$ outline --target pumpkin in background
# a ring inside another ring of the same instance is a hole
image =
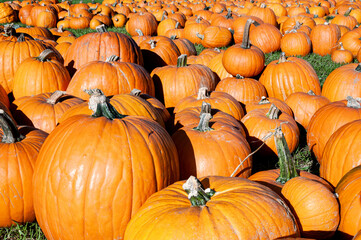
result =
[[[198,107],[204,102],[209,103],[212,107],[212,109],[217,109],[224,112],[229,114],[236,119],[240,121],[244,114],[242,107],[237,100],[230,95],[224,92],[212,91],[211,93],[206,87],[202,87],[198,89],[198,93],[184,98],[178,102],[174,109],[174,114],[190,107]]]
[[[132,219],[127,227],[125,235],[125,240],[140,239],[156,240],[175,239],[206,239],[210,237],[218,239],[274,239],[284,236],[299,236],[298,227],[293,215],[283,200],[275,193],[268,188],[247,179],[211,176],[199,180],[193,177],[186,181],[180,181],[152,195]],[[242,222],[238,219],[248,219]]]
[[[348,96],[357,97],[361,98],[361,81],[359,80],[361,77],[361,64],[355,63],[344,65],[332,71],[327,77],[323,85],[322,92],[322,96],[327,97],[330,101],[334,102],[335,101],[339,101],[344,99]]]
[[[180,179],[185,179],[191,176],[203,177],[211,175],[224,176],[234,176],[246,178],[250,176],[252,168],[252,157],[246,158],[252,151],[245,137],[238,129],[227,123],[227,121],[217,120],[211,122],[212,117],[211,112],[211,107],[209,103],[205,103],[201,106],[206,109],[201,111],[199,123],[184,126],[173,133],[172,138],[177,148],[179,158],[180,174]],[[241,167],[237,168],[239,164]]]
[[[361,101],[348,96],[347,100],[338,101],[329,103],[317,110],[311,119],[308,126],[307,137],[307,143],[309,148],[319,162],[321,162],[324,149],[327,142],[333,133],[337,131],[340,127],[350,122],[361,118]]]
[[[64,113],[73,106],[77,105],[85,101],[81,99],[70,95],[69,95],[62,91],[56,91],[52,93],[43,93],[35,95],[29,96],[25,96],[14,100],[11,110],[18,124],[33,126],[46,132],[49,133],[55,128],[59,120]]]
[[[342,42],[339,42],[339,43],[338,47],[331,52],[331,60],[336,63],[350,63],[353,61],[353,57],[352,52],[344,48]],[[361,61],[361,58],[359,58],[357,59],[360,59]],[[359,56],[359,54],[357,55]],[[361,57],[361,54],[360,56]]]
[[[284,198],[286,199],[299,223],[302,237],[307,237],[319,239],[328,239],[333,236],[338,226],[340,220],[339,209],[339,204],[335,195],[323,184],[317,181],[303,177],[296,177],[287,181],[284,185],[281,192]]]
[[[310,37],[312,43],[312,47],[313,53],[318,54],[322,56],[324,56],[328,54],[331,54],[332,50],[337,46],[337,43],[341,36],[341,32],[337,24],[329,24],[327,21],[326,23],[317,25],[312,29]]]
[[[0,3],[0,23],[9,23],[14,22],[16,18],[16,14],[14,10],[12,8],[8,3],[2,3],[4,2]]]
[[[197,35],[201,40],[201,44],[206,48],[212,48],[219,47],[217,48],[225,47],[229,46],[233,40],[231,30],[230,32],[227,28],[216,26],[208,26],[208,27],[204,29],[203,33],[198,33]]]
[[[320,176],[335,186],[346,173],[353,168],[361,165],[361,119],[352,121],[346,124],[341,127],[331,135],[325,146],[320,164]]]
[[[181,54],[186,54],[189,58],[189,56],[193,56],[197,55],[197,52],[195,47],[194,44],[187,39],[185,38],[178,38],[174,35],[169,38],[175,43],[179,50]]]
[[[278,109],[279,107],[280,111],[288,114],[293,117],[293,115],[294,115],[292,110],[287,104],[287,103],[279,99],[271,97],[262,96],[261,99],[262,100],[257,100],[249,102],[245,105],[246,111],[247,112],[249,112],[255,109],[264,108],[265,108],[269,109],[273,103]]]
[[[250,77],[257,76],[264,69],[265,57],[264,53],[259,48],[255,46],[250,44],[249,37],[250,25],[255,21],[251,19],[248,19],[245,26],[242,44],[236,44],[228,48],[224,53],[222,61],[223,65],[228,72],[234,76],[239,75],[246,77]]]
[[[295,120],[307,130],[308,126],[309,123],[312,117],[317,110],[327,104],[331,102],[330,101],[329,99],[325,97],[317,95],[312,91],[311,90],[307,93],[301,92],[296,92],[289,95],[286,100],[286,104],[291,108],[294,114]]]
[[[119,28],[124,27],[128,19],[123,13],[119,13],[117,14],[112,17],[112,21],[114,26],[115,27]]]
[[[92,95],[89,101],[89,107],[94,111],[93,115],[79,115],[71,117],[60,124],[47,138],[40,152],[35,166],[33,195],[36,218],[45,235],[49,239],[115,239],[123,237],[127,223],[149,196],[179,179],[178,159],[175,146],[171,138],[164,128],[154,121],[140,116],[124,116],[117,112],[102,94],[99,89],[88,91]],[[94,229],[95,225],[103,227]]]
[[[67,89],[67,93],[87,100],[90,96],[84,92],[84,89],[95,88],[100,88],[106,96],[125,93],[128,93],[135,88],[153,96],[155,95],[154,84],[152,79],[147,71],[141,66],[135,63],[123,62],[118,61],[120,58],[114,55],[109,57],[104,61],[92,61],[87,63],[80,67],[73,77]]]
[[[40,130],[28,126],[18,127],[12,119],[12,117],[2,109],[0,111],[0,126],[2,130],[0,135],[2,140],[0,144],[0,156],[2,160],[0,162],[0,186],[2,198],[0,202],[0,209],[1,213],[0,222],[0,227],[9,227],[13,225],[35,221],[35,215],[33,207],[33,183],[32,185],[33,171],[38,153],[44,141],[48,134]]]
[[[265,54],[268,53],[275,52],[279,50],[280,50],[281,45],[281,41],[282,35],[279,29],[273,25],[268,23],[264,23],[259,25],[251,31],[250,30],[249,38],[252,44],[255,46],[259,47]]]
[[[36,22],[35,25],[39,27],[52,28],[56,27],[57,25],[57,14],[52,11],[46,10],[44,11],[39,13],[36,18]]]
[[[142,31],[144,35],[154,36],[157,32],[157,28],[158,24],[156,19],[153,14],[146,12],[140,12],[130,17],[126,24],[126,29],[128,33],[132,36],[136,36],[138,35],[136,31],[134,30],[138,29]]]
[[[268,64],[261,76],[259,82],[263,84],[267,90],[268,96],[273,97],[280,99],[284,101],[291,94],[295,92],[307,92],[311,90],[317,95],[321,94],[321,88],[319,80],[317,75],[311,64],[310,65],[307,61],[300,58],[292,57],[287,58],[283,52],[278,60],[275,60]]]
[[[312,42],[311,42],[310,38],[306,33],[295,30],[291,30],[290,32],[285,33],[281,40],[281,51],[285,53],[286,56],[297,56],[299,55],[304,56],[308,55],[311,51]]]
[[[174,108],[179,101],[184,98],[192,95],[197,93],[198,89],[202,86],[203,87],[207,87],[210,91],[214,90],[218,80],[215,75],[208,67],[199,64],[195,64],[187,65],[187,55],[181,55],[178,59],[177,65],[171,65],[154,69],[151,74],[155,85],[156,91],[156,98],[163,102],[166,108]]]
[[[276,27],[278,27],[277,19],[275,14],[273,10],[270,7],[269,9],[265,3],[261,3],[259,6],[255,6],[251,8],[247,15],[251,16],[255,16],[258,17],[263,20],[264,23],[267,23],[272,25]]]
[[[340,204],[340,212],[341,220],[338,229],[340,233],[340,238],[350,240],[355,235],[361,235],[357,233],[361,228],[361,214],[360,216],[361,208],[361,166],[357,166],[346,173],[338,183],[335,190],[338,195],[338,199]]]
[[[219,79],[221,80],[228,77],[232,77],[232,75],[227,72],[223,65],[222,61],[224,52],[221,52],[221,53],[212,58],[207,64],[207,65],[214,73],[218,75]]]
[[[37,94],[59,90],[63,91],[67,88],[70,81],[70,76],[67,70],[63,65],[63,64],[56,60],[53,60],[50,58],[56,56],[54,52],[49,49],[47,49],[42,52],[36,57],[28,58],[21,62],[18,68],[15,73],[13,81],[13,94],[15,99],[26,96],[37,95]]]
[[[345,49],[346,49],[352,52],[354,58],[355,57],[356,57],[358,52],[361,47],[361,30],[360,28],[356,28],[351,31],[346,32],[340,39],[339,42],[342,42]]]
[[[143,58],[140,49],[135,42],[135,41],[125,34],[113,32],[107,32],[104,26],[99,26],[96,33],[89,33],[77,38],[69,48],[65,57],[64,64],[67,68],[70,74],[73,75],[76,70],[86,63],[97,60],[101,61],[105,61],[109,56],[114,55],[119,56],[122,62],[128,62],[135,63],[141,65],[143,64]],[[111,48],[108,46],[112,46]]]

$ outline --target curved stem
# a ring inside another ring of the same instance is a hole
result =
[[[274,104],[271,104],[271,106],[267,114],[265,115],[270,119],[277,119],[279,118],[280,110],[281,109],[277,108]]]
[[[126,116],[121,114],[110,104],[109,100],[100,89],[88,89],[90,90],[85,89],[84,91],[90,95],[89,102],[89,107],[93,112],[92,117],[105,117],[110,120],[119,119],[123,118]]]
[[[16,125],[10,115],[6,113],[3,109],[0,109],[0,126],[3,131],[3,135],[2,140],[3,143],[14,143],[20,141],[24,138],[20,133]]]
[[[204,39],[204,35],[200,34],[201,33],[196,33],[196,36],[202,40]]]
[[[114,62],[119,60],[120,58],[121,57],[114,55],[112,55],[106,59],[106,62]]]
[[[140,96],[141,94],[141,90],[134,88],[130,93],[130,95],[136,96]]]
[[[183,188],[188,194],[188,198],[193,206],[205,206],[206,204],[211,198],[215,193],[215,191],[209,188],[205,189],[204,188],[201,183],[196,177],[192,176],[190,176],[187,181],[183,184]]]
[[[251,24],[254,23],[254,20],[250,19],[248,19],[245,25],[243,39],[241,46],[244,49],[249,49],[251,46],[249,39],[249,33]]]
[[[197,127],[193,128],[193,129],[201,132],[205,132],[213,130],[213,129],[209,127],[209,122],[211,118],[212,120],[212,115],[209,113],[202,113],[200,116],[200,121]]]
[[[53,105],[57,103],[57,102],[62,96],[66,94],[66,91],[64,91],[56,90],[46,101],[46,103],[51,104]]]
[[[281,128],[281,126],[280,126],[275,129],[274,138],[277,150],[277,152],[279,160],[280,174],[276,181],[281,183],[283,184],[285,183],[292,178],[298,176],[295,165],[294,160],[292,157],[288,146]]]
[[[144,36],[143,32],[139,29],[135,29],[135,32],[140,36]]]
[[[105,24],[102,24],[96,27],[96,31],[99,33],[103,33],[108,32],[106,28]]]
[[[262,96],[260,101],[258,103],[259,105],[268,104],[270,103],[269,99],[265,96]]]
[[[183,54],[179,56],[177,62],[177,67],[186,67],[187,65],[187,54]]]
[[[50,60],[50,58],[56,56],[55,52],[50,49],[45,49],[45,50],[41,52],[39,56],[38,55],[37,60],[41,61],[42,62]]]
[[[197,99],[198,100],[209,98],[209,91],[208,87],[201,87],[200,89],[199,87]]]

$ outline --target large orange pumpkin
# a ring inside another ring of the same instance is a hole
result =
[[[178,159],[175,147],[168,133],[156,122],[140,116],[126,116],[119,114],[98,90],[92,90],[92,97],[89,101],[89,107],[94,111],[93,115],[78,115],[70,118],[60,124],[46,139],[37,159],[34,176],[34,206],[37,220],[47,239],[122,239],[128,222],[150,195],[178,180],[179,176]]]

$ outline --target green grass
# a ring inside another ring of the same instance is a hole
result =
[[[38,224],[34,222],[35,223],[27,223],[23,225],[15,225],[11,227],[7,228],[0,228],[0,239],[3,240],[46,240],[46,238],[42,232]]]

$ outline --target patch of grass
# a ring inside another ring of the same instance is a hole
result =
[[[89,28],[85,29],[65,29],[72,32],[77,37],[79,37],[88,33],[95,32],[97,31]],[[110,32],[117,32],[125,34],[129,36],[131,35],[125,30],[125,27],[120,28],[114,27],[110,27],[106,29]]]
[[[5,240],[46,240],[46,238],[39,226],[36,222],[32,222],[34,223],[26,223],[23,225],[14,225],[8,228],[0,228],[0,239]]]

